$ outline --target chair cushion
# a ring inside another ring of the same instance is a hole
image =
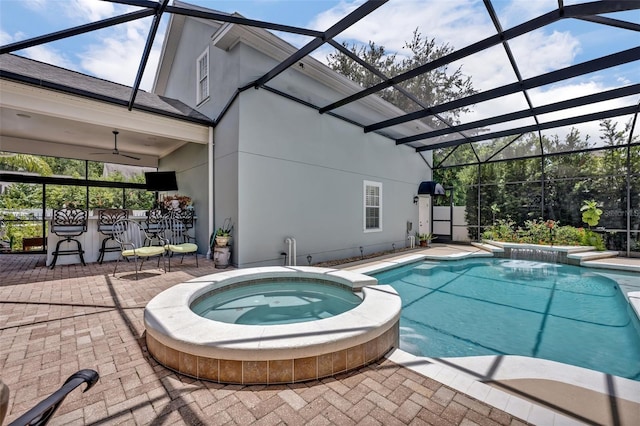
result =
[[[63,234],[74,234],[86,232],[84,226],[80,225],[53,225],[51,228],[52,232],[58,234],[62,235]]]
[[[138,255],[136,256],[146,257],[163,254],[165,250],[164,247],[156,246],[152,246],[148,247],[142,247],[135,249],[130,249],[122,251],[122,256],[128,257],[129,256],[133,256]]]
[[[175,245],[167,245],[166,244],[165,249],[178,253],[186,253],[195,252],[198,250],[198,246],[196,244],[190,243],[181,243],[183,244]]]

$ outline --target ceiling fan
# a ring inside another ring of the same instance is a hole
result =
[[[117,136],[120,132],[116,130],[111,131],[114,135],[114,148],[110,154],[115,155],[121,156],[136,160],[140,160],[140,157],[138,157],[126,154],[120,153],[117,146]],[[104,153],[92,153],[92,155],[106,155],[110,153],[108,153],[102,152]]]

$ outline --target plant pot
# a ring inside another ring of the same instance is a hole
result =
[[[227,246],[230,239],[230,237],[228,236],[216,236],[215,238],[215,242],[216,246],[222,247]]]
[[[423,247],[427,247],[428,245],[427,241],[425,240],[421,240],[420,242],[420,246]]]
[[[213,257],[215,268],[219,268],[223,269],[228,267],[231,254],[229,247],[215,247],[213,251]]]

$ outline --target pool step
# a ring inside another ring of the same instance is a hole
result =
[[[473,246],[489,252],[492,253],[504,253],[504,249],[495,245],[490,244],[486,243],[475,242],[471,242],[472,247]]]
[[[567,254],[567,258],[580,260],[580,263],[601,259],[616,257],[618,256],[618,251],[595,251],[591,250],[587,251],[572,252]]]
[[[640,264],[638,264],[637,259],[621,257],[611,257],[607,258],[603,258],[588,260],[582,260],[580,263],[581,266],[586,267],[617,270],[636,272],[640,273]]]

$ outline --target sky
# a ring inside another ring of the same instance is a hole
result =
[[[496,33],[482,0],[392,0],[338,36],[337,41],[365,43],[371,40],[400,57],[405,54],[403,46],[417,28],[425,37],[434,37],[438,44],[448,44],[457,50]],[[151,22],[151,17],[15,52],[20,55],[130,86],[134,83],[139,63]],[[638,32],[572,19],[561,21],[515,39],[510,44],[521,74],[524,79],[640,45]],[[135,8],[98,0],[0,0],[0,46],[136,10]],[[190,3],[229,13],[237,12],[248,18],[320,30],[325,30],[361,4],[363,0],[189,0]],[[640,80],[640,62],[635,62],[597,73],[528,91],[535,106],[635,83]],[[503,48],[497,46],[450,65],[450,69],[461,67],[463,73],[471,76],[474,88],[482,91],[517,81]],[[557,0],[492,0],[502,28],[507,29],[557,8]],[[477,120],[492,115],[527,108],[523,95],[511,95],[492,102],[476,105],[463,121]],[[151,91],[168,17],[163,17],[141,85],[142,89]],[[583,108],[581,114],[639,102],[636,96]],[[640,24],[640,10],[616,14],[610,17]],[[297,48],[311,41],[308,37],[277,33]],[[325,46],[313,53],[314,58],[324,62],[333,49]],[[584,132],[597,131],[597,122],[585,126]],[[542,122],[563,117],[556,114],[542,118]],[[575,4],[579,0],[564,0],[565,6]],[[532,123],[524,119],[522,125]]]

